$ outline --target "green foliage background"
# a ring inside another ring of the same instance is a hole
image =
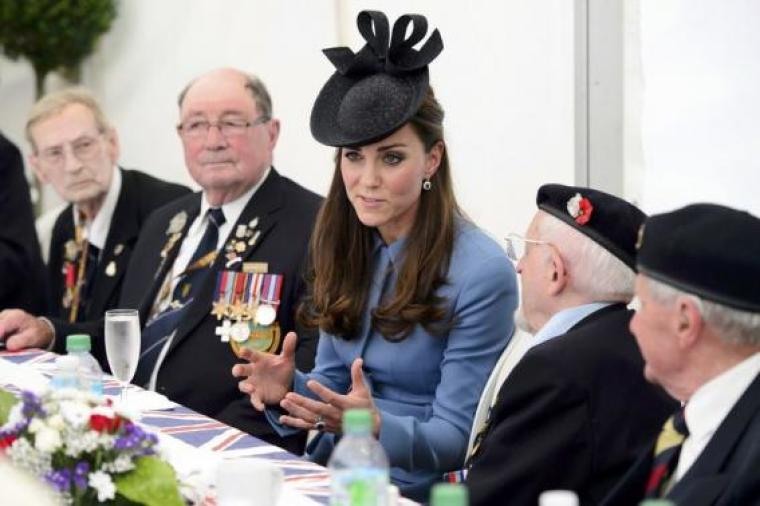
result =
[[[82,61],[92,53],[100,36],[109,30],[117,13],[116,0],[0,0],[0,45],[9,59],[27,58],[35,70],[37,98],[43,94],[45,77],[52,71],[61,71],[69,80],[77,81]]]

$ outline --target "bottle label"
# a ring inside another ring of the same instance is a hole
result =
[[[385,506],[386,502],[388,479],[388,474],[386,470],[380,469],[355,468],[337,471],[333,471],[331,479],[331,506]]]

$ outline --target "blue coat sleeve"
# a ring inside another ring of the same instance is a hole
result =
[[[390,464],[407,470],[423,469],[444,472],[462,467],[472,422],[480,395],[490,373],[513,333],[513,313],[517,304],[516,277],[511,263],[502,255],[486,258],[470,259],[465,266],[452,266],[460,269],[459,276],[460,289],[454,291],[453,312],[453,326],[449,332],[440,368],[440,382],[436,389],[430,417],[426,420],[383,412],[379,439],[389,458]]]

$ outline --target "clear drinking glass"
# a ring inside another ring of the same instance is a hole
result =
[[[105,312],[105,339],[107,359],[113,376],[125,383],[130,383],[135,374],[140,356],[141,338],[139,315],[137,310],[129,309],[113,309]],[[127,385],[121,387],[120,401],[126,405],[127,400],[126,395]]]

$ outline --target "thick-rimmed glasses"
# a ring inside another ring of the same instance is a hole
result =
[[[252,121],[236,118],[223,119],[217,122],[210,122],[204,119],[190,119],[181,123],[176,127],[179,133],[186,138],[191,139],[205,139],[211,127],[216,127],[224,138],[229,138],[243,135],[248,128],[268,122],[270,118],[266,116],[260,116]]]
[[[526,254],[527,244],[552,245],[546,241],[528,239],[526,238],[514,233],[509,233],[505,239],[506,243],[506,252],[508,256],[512,261],[517,262]]]
[[[82,136],[69,143],[71,154],[81,162],[89,161],[95,158],[99,152],[100,147],[99,138],[103,132],[99,132],[94,136],[88,135]],[[64,163],[66,156],[66,144],[63,144],[55,146],[51,146],[40,151],[37,156],[43,163],[49,166],[59,166]]]

